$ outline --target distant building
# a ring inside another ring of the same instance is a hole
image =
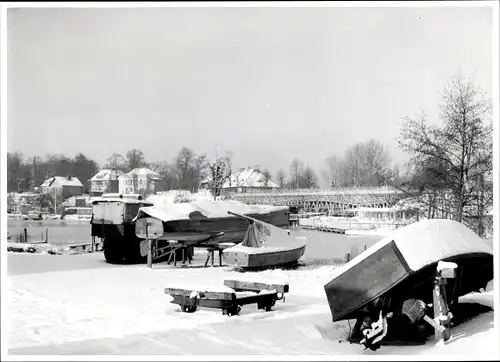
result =
[[[145,168],[137,168],[119,177],[119,193],[124,195],[127,194],[152,194],[156,193],[156,182],[161,180],[161,175],[149,169]]]
[[[57,197],[62,197],[63,200],[72,196],[78,196],[83,194],[83,186],[81,182],[77,178],[68,176],[68,177],[55,176],[50,178],[42,183],[40,187],[42,193],[50,194],[52,195],[57,194]]]
[[[242,193],[262,192],[275,190],[281,187],[271,180],[266,178],[264,174],[258,170],[253,168],[244,168],[234,173],[224,182],[223,191]],[[209,189],[210,178],[207,178],[202,181],[200,188],[205,189]]]
[[[117,193],[119,190],[119,178],[124,172],[112,170],[104,169],[100,171],[90,179],[90,192],[91,196],[100,196],[104,193]]]

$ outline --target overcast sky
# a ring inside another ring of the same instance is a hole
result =
[[[396,144],[402,117],[425,109],[431,117],[436,117],[439,94],[447,81],[459,70],[473,77],[476,83],[491,95],[492,87],[492,9],[470,8],[253,8],[10,9],[8,15],[8,151],[22,151],[27,156],[63,153],[73,157],[79,151],[103,165],[113,152],[125,154],[131,148],[142,149],[148,161],[171,160],[183,145],[214,158],[216,148],[220,155],[229,150],[234,152],[233,164],[237,167],[256,165],[271,169],[273,176],[280,167],[287,169],[294,156],[320,171],[327,156],[334,153],[341,155],[349,145],[374,138],[388,146],[392,158],[400,162],[406,160]]]

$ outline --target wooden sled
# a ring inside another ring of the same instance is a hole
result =
[[[278,300],[284,300],[285,293],[289,291],[289,284],[268,284],[264,283],[235,280],[225,280],[223,284],[233,290],[227,292],[211,291],[200,291],[191,289],[169,288],[165,288],[165,293],[173,297],[172,303],[180,305],[183,312],[192,313],[196,311],[198,307],[211,308],[217,308],[222,310],[223,315],[233,316],[239,313],[243,305],[252,304],[257,304],[257,308],[260,310],[270,311]]]

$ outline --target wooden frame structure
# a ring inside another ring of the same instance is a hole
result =
[[[223,314],[229,316],[236,315],[240,312],[242,305],[253,304],[257,304],[257,308],[260,310],[270,311],[277,301],[281,300],[285,301],[285,293],[289,292],[289,284],[270,284],[257,282],[237,280],[225,280],[223,285],[231,289],[228,291],[199,291],[191,289],[169,288],[165,288],[164,293],[173,296],[171,303],[180,305],[183,312],[192,313],[196,311],[198,307],[213,308],[221,309]]]

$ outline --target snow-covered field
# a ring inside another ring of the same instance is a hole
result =
[[[267,355],[343,355],[380,356],[384,354],[423,354],[438,358],[448,354],[458,355],[462,358],[486,359],[498,356],[498,336],[493,327],[493,312],[489,312],[453,329],[453,339],[444,346],[437,347],[432,340],[423,346],[384,346],[376,352],[364,350],[358,345],[338,342],[350,332],[348,322],[333,323],[323,288],[335,272],[335,265],[308,266],[293,270],[272,270],[248,273],[240,273],[229,267],[189,268],[156,265],[152,270],[143,265],[111,266],[97,269],[75,270],[9,276],[6,280],[7,320],[3,326],[12,327],[7,331],[10,354],[148,354]],[[257,278],[289,282],[290,290],[285,303],[279,301],[270,313],[258,310],[255,305],[243,306],[239,316],[227,317],[216,309],[201,309],[191,314],[181,312],[179,306],[170,303],[171,298],[164,293],[164,287],[189,286],[199,285],[221,289],[225,278]],[[484,304],[492,303],[493,293],[489,292],[467,297]]]

